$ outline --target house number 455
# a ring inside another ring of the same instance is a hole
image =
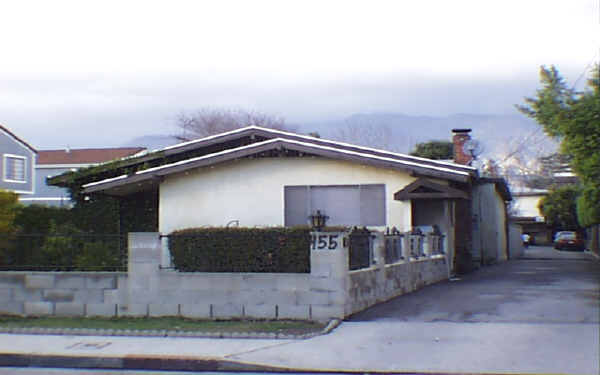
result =
[[[311,250],[336,250],[340,247],[339,238],[340,236],[337,234],[332,234],[328,235],[311,235]]]

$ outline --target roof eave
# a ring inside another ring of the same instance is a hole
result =
[[[263,152],[281,148],[309,154],[339,160],[343,160],[368,165],[402,171],[415,176],[425,176],[465,183],[471,181],[471,176],[465,172],[453,172],[412,165],[403,165],[401,160],[383,160],[384,158],[371,155],[363,155],[345,150],[336,150],[328,147],[306,144],[290,140],[280,139],[275,139],[260,143],[208,155],[185,161],[177,162],[170,165],[143,170],[125,178],[109,179],[105,182],[100,182],[84,185],[84,193],[90,193],[117,188],[126,185],[138,183],[147,180],[176,173],[184,172],[188,170],[212,165],[257,154]]]

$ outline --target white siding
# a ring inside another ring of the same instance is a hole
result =
[[[542,217],[538,207],[539,202],[544,195],[539,195],[535,196],[515,196],[513,206],[516,212],[515,216],[524,217]]]
[[[386,203],[386,226],[395,226],[401,230],[408,230],[411,224],[410,211],[410,202],[394,201],[393,194],[415,180],[408,173],[322,158],[304,157],[306,158],[278,158],[244,159],[207,168],[202,168],[167,177],[160,187],[159,230],[163,233],[169,233],[174,230],[202,226],[224,226],[232,220],[238,220],[240,226],[284,226],[284,186],[299,185],[330,185],[385,184]]]

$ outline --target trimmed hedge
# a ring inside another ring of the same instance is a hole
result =
[[[169,245],[173,263],[176,269],[182,272],[237,272],[248,273],[253,272],[276,273],[310,273],[310,232],[308,227],[296,227],[290,228],[276,227],[274,228],[199,228],[176,231],[169,235]]]

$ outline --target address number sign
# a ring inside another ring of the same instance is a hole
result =
[[[342,247],[342,243],[343,237],[339,234],[319,234],[315,235],[311,235],[311,250],[337,250]]]

